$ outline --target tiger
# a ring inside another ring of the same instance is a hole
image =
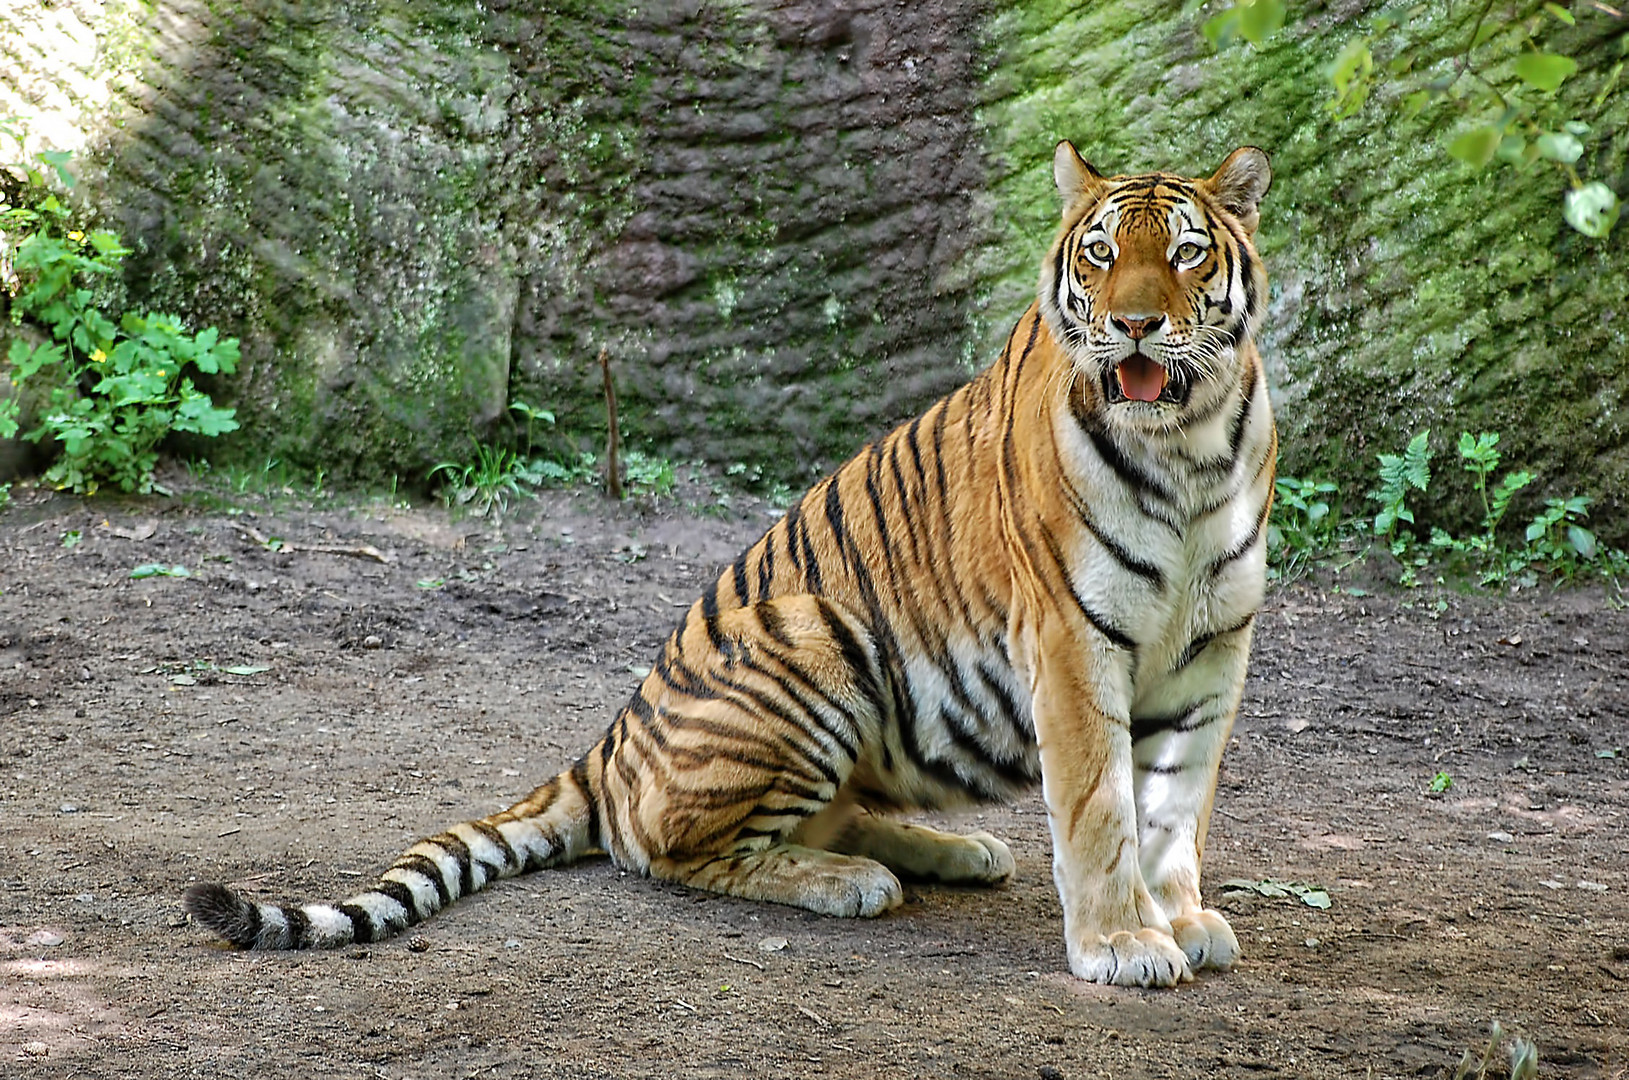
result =
[[[690,606],[641,684],[592,749],[511,807],[414,843],[367,890],[342,902],[298,906],[254,901],[218,884],[193,884],[183,902],[194,921],[240,948],[291,949],[381,941],[504,877],[604,854],[623,869],[708,891],[841,917],[878,917],[903,903],[902,879],[996,885],[1016,871],[1008,845],[983,830],[959,835],[898,819],[897,814],[1010,801],[1039,784],[1045,806],[1069,972],[1085,981],[1162,988],[1234,965],[1242,950],[1225,917],[1201,902],[1200,869],[1221,760],[1241,699],[1254,623],[1265,589],[1265,542],[1278,443],[1256,337],[1268,289],[1253,239],[1272,172],[1263,150],[1241,146],[1208,179],[1158,172],[1107,178],[1063,140],[1052,161],[1063,219],[1040,267],[1038,293],[990,367],[820,480]]]

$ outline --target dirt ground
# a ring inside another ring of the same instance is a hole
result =
[[[435,510],[290,497],[87,502],[20,488],[0,524],[0,1069],[5,1077],[775,1077],[780,1078],[1445,1077],[1494,1020],[1536,1041],[1545,1078],[1625,1078],[1629,1066],[1629,617],[1616,591],[1536,592],[1507,599],[1428,593],[1355,596],[1308,583],[1269,595],[1241,716],[1226,761],[1205,866],[1207,897],[1230,916],[1246,954],[1239,968],[1168,991],[1105,990],[1068,978],[1040,798],[959,819],[1007,838],[1019,863],[1015,881],[993,890],[908,886],[906,907],[880,920],[851,923],[627,877],[602,860],[500,883],[395,941],[332,953],[252,955],[216,947],[182,918],[178,899],[188,882],[220,879],[283,898],[339,898],[373,877],[413,838],[505,805],[567,764],[607,723],[693,595],[771,520],[758,503],[701,516],[679,502],[617,506],[588,491],[549,494],[496,525]],[[1222,888],[1228,879],[1278,879],[1327,889],[1329,908]],[[133,567],[184,566],[191,576],[131,578]]]

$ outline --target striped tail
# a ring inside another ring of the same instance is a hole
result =
[[[382,940],[424,920],[463,897],[479,891],[497,879],[574,861],[597,847],[597,813],[588,782],[592,751],[573,767],[532,792],[526,799],[492,816],[459,824],[409,847],[371,888],[341,903],[295,906],[254,902],[219,884],[193,884],[184,894],[183,905],[194,921],[238,947],[256,949],[330,948]]]

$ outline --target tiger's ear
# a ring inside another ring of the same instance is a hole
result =
[[[1064,140],[1056,144],[1053,165],[1054,178],[1066,212],[1086,195],[1093,193],[1105,183],[1105,178],[1081,157],[1071,142]]]
[[[1272,175],[1267,155],[1259,148],[1247,146],[1234,150],[1205,185],[1224,207],[1236,218],[1249,234],[1254,234],[1259,222],[1258,204],[1270,186]]]

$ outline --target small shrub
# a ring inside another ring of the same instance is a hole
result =
[[[10,175],[23,174],[27,196],[0,207],[0,245],[13,325],[28,320],[50,335],[33,347],[22,336],[14,337],[6,354],[12,387],[37,390],[41,403],[40,424],[22,437],[36,441],[47,437],[60,445],[60,454],[44,476],[48,483],[90,494],[106,483],[128,492],[153,490],[159,443],[174,431],[213,437],[237,428],[233,409],[219,407],[193,384],[192,373],[232,374],[239,358],[238,342],[211,328],[192,335],[174,317],[152,313],[125,313],[116,324],[94,304],[90,280],[115,275],[127,251],[114,233],[73,229],[68,211],[47,188],[44,170],[13,165]],[[0,437],[12,437],[18,430],[19,407],[15,395],[0,404]],[[64,154],[35,155],[65,181],[71,181]],[[22,143],[15,126],[0,124],[0,132]]]

